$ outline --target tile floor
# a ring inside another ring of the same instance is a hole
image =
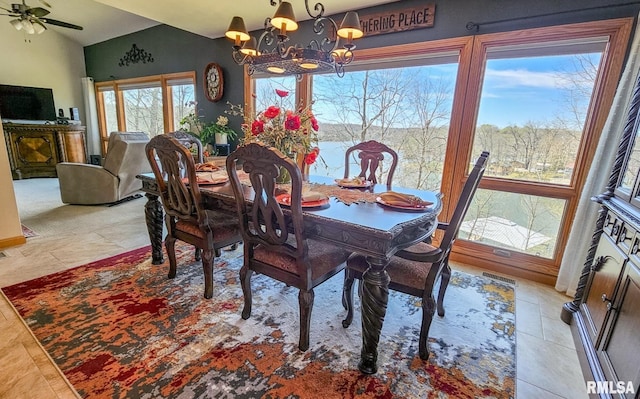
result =
[[[569,327],[559,319],[560,309],[569,298],[558,293],[551,287],[516,278],[517,399],[549,399],[557,398],[576,399],[587,398],[586,389]],[[144,204],[146,200],[142,198],[112,208],[90,207],[89,212],[108,212],[100,217],[100,229],[95,228],[95,223],[77,222],[70,228],[68,222],[58,221],[53,225],[41,225],[42,231],[38,232],[37,219],[32,219],[30,225],[22,221],[37,233],[47,232],[37,237],[28,239],[25,245],[1,250],[6,256],[0,258],[0,287],[6,286],[147,245],[148,239],[144,221]],[[76,394],[24,325],[4,296],[0,296],[0,329],[3,338],[0,343],[0,398],[24,399],[31,398],[76,398]],[[459,265],[451,265],[456,269],[475,274],[482,274],[482,269]],[[24,208],[26,199],[20,198],[17,192],[19,206]],[[129,217],[124,222],[120,216],[129,213]]]

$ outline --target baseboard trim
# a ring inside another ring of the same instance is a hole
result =
[[[2,239],[0,239],[0,249],[2,249],[14,246],[21,245],[26,243],[26,238],[22,235],[19,236]]]

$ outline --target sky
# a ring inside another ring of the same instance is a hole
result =
[[[490,123],[503,127],[512,124],[521,125],[529,121],[539,122],[550,121],[567,109],[566,102],[568,93],[577,80],[570,71],[575,69],[571,56],[555,56],[520,59],[489,60],[487,64],[478,120],[478,124]],[[583,89],[591,90],[594,82],[579,82]],[[581,105],[584,107],[588,106],[588,98],[582,98]],[[591,55],[591,59],[595,61],[599,60],[599,55]]]
[[[576,69],[575,59],[568,55],[518,58],[491,59],[487,61],[477,124],[492,124],[502,128],[513,124],[521,126],[529,122],[550,123],[558,116],[568,117],[566,103],[569,90],[577,84],[590,92],[593,82],[580,82],[573,73]],[[399,73],[405,72],[415,81],[427,75],[430,79],[444,81],[451,95],[448,101],[452,101],[457,65],[452,64],[405,68],[400,68]],[[315,76],[314,87],[318,92],[324,91],[342,94],[350,90],[347,86],[355,83],[348,75],[341,79],[334,75]],[[335,104],[318,101],[312,107],[322,123],[323,116],[335,114]],[[287,88],[293,92],[295,85],[295,77],[270,79],[276,88]],[[258,79],[258,97],[267,96],[270,91],[266,79]],[[593,64],[597,65],[600,55],[596,53],[587,55]],[[586,108],[590,98],[581,96],[581,105]],[[356,76],[361,76],[363,72],[352,72]],[[359,122],[354,116],[353,124]]]

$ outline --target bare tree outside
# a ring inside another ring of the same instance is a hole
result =
[[[150,137],[164,133],[164,124],[162,110],[162,93],[160,87],[152,87],[154,88],[134,89],[124,91],[126,126],[127,130],[132,131],[141,131],[149,134]]]
[[[407,99],[410,104],[404,118],[412,128],[406,129],[404,140],[399,145],[404,157],[403,172],[399,180],[402,186],[439,191],[441,182],[448,134],[448,125],[451,113],[451,99],[449,94],[452,90],[450,85],[441,78],[431,79],[427,74],[426,79],[417,81],[411,88]]]
[[[177,131],[180,127],[180,123],[189,113],[195,112],[196,108],[194,89],[194,85],[191,84],[187,85],[176,85],[170,86],[170,91],[172,96],[173,110],[173,114],[174,118],[173,123],[173,130]]]

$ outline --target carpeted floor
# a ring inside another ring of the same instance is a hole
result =
[[[361,344],[360,325],[356,322],[346,330],[340,325],[345,312],[341,305],[342,273],[317,288],[312,318],[310,349],[304,354],[297,349],[298,329],[297,290],[256,275],[252,282],[254,293],[253,313],[249,320],[241,320],[242,292],[238,283],[238,271],[242,261],[241,250],[223,253],[223,260],[217,259],[214,299],[204,300],[201,263],[192,261],[193,249],[182,247],[179,252],[178,276],[173,281],[166,278],[168,265],[151,266],[149,248],[144,248],[41,278],[2,288],[42,344],[81,395],[90,398],[249,398],[515,398],[515,323],[513,287],[490,279],[454,272],[445,302],[447,314],[443,319],[435,317],[430,334],[431,358],[423,363],[417,356],[417,339],[421,316],[419,300],[392,292],[379,348],[379,372],[373,376],[364,376],[357,369]]]

